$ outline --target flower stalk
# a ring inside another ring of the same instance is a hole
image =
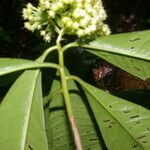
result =
[[[75,147],[76,145],[76,150],[83,150],[81,142],[80,135],[77,125],[74,113],[73,112],[72,106],[70,98],[69,93],[67,82],[65,68],[64,63],[63,48],[61,46],[61,40],[63,35],[63,31],[62,29],[58,37],[56,42],[57,44],[58,53],[59,57],[59,65],[61,66],[60,73],[61,81],[62,85],[62,89],[65,103],[66,107],[66,112],[67,110],[68,117],[71,127],[74,139]]]

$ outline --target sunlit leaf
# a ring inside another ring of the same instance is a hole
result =
[[[0,58],[0,75],[4,75],[9,73],[21,70],[30,68],[34,65],[37,65],[38,63],[39,62],[22,59],[8,58]]]
[[[149,150],[150,148],[150,111],[145,108],[138,105],[111,95],[108,93],[94,87],[86,83],[83,84],[84,90],[88,98],[88,100],[93,111],[98,124],[104,138],[104,140],[109,150]]]
[[[143,31],[141,32],[137,32],[122,34],[111,35],[106,37],[107,36],[97,38],[97,39],[85,45],[86,44],[80,45],[90,52],[104,59],[113,64],[130,73],[144,80],[150,78],[150,31]]]
[[[53,63],[45,63],[38,61],[33,61],[21,59],[15,59],[5,58],[1,58],[0,61],[0,76],[11,73],[22,70],[30,69],[43,68],[53,68],[58,69],[58,65]]]
[[[62,93],[59,93],[54,96],[51,100],[49,107],[49,123],[47,123],[48,136],[48,140],[50,149],[55,150],[73,150],[75,149],[73,139],[67,115],[65,109],[63,97]],[[88,105],[86,101],[86,98],[82,95],[80,90],[77,87],[73,81],[69,81],[68,85],[69,89],[69,92],[73,108],[76,118],[81,137],[82,143],[85,150],[87,149],[94,150],[102,150],[103,148],[101,144],[102,142],[100,133],[96,130],[96,126],[93,121],[92,116],[93,118],[91,110],[88,109]],[[56,79],[55,80],[52,87],[52,93],[58,92],[61,88],[61,85],[59,79],[60,78]]]
[[[30,70],[32,71],[25,71],[17,80],[13,85],[3,100],[0,106],[0,149],[3,150],[10,150],[8,149],[17,150],[47,150],[47,142],[45,134],[43,107],[42,97],[41,82],[41,76],[39,70],[34,70],[36,71]]]

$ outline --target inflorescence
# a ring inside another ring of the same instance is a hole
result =
[[[55,33],[53,32],[58,32],[58,34],[61,29],[63,29],[65,34],[77,35],[79,38],[93,35],[97,36],[102,35],[109,35],[110,33],[109,27],[104,23],[107,17],[101,1],[102,0],[39,0],[39,4],[38,7],[34,7],[31,3],[28,3],[26,8],[23,9],[23,16],[26,21],[25,23],[25,27],[30,30],[33,31],[38,30],[40,31],[40,35],[44,37],[44,40],[49,42],[51,40],[51,36]]]

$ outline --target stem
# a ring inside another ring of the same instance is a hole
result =
[[[76,150],[83,150],[82,146],[79,132],[76,121],[75,116],[73,112],[72,106],[70,98],[69,93],[66,76],[64,62],[64,58],[63,53],[65,48],[66,51],[67,47],[67,46],[63,48],[61,46],[61,42],[60,44],[63,34],[63,30],[60,31],[62,32],[60,32],[56,42],[57,44],[58,53],[59,57],[59,64],[61,67],[60,72],[62,87],[64,99],[65,103],[68,116],[72,131],[73,135],[76,148]],[[71,44],[70,45],[71,47]]]
[[[49,53],[55,50],[57,50],[57,46],[53,46],[49,48],[42,54],[43,55],[36,60],[43,62]]]
[[[70,43],[63,47],[62,51],[64,52],[66,50],[72,47],[76,47],[80,45],[76,42],[71,42],[73,43]]]
[[[49,102],[51,98],[56,96],[61,93],[62,93],[62,89],[58,89],[57,91],[51,93],[51,91],[49,95],[43,98],[43,104],[44,106]]]
[[[84,87],[86,87],[84,85],[84,81],[82,81],[79,77],[72,75],[70,75],[65,78],[68,80],[75,80],[76,81]]]

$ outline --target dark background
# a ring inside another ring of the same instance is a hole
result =
[[[36,35],[27,30],[23,28],[22,10],[26,3],[28,2],[37,3],[37,0],[4,0],[0,0],[0,57],[18,57],[25,58],[34,59],[39,55],[39,51],[37,48],[38,45],[42,43],[42,39]],[[103,0],[104,5],[108,15],[108,17],[107,21],[112,31],[112,33],[118,33],[135,31],[140,30],[150,29],[150,1],[148,0]]]

